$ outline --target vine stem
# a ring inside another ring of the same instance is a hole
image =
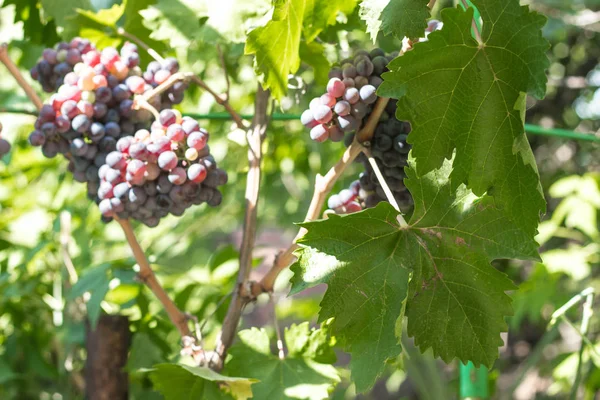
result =
[[[193,335],[188,325],[188,317],[180,310],[169,296],[158,280],[150,265],[148,260],[137,239],[130,223],[128,220],[120,219],[115,216],[115,220],[119,223],[125,235],[129,245],[133,253],[134,257],[140,268],[138,275],[140,279],[154,294],[162,304],[171,321],[176,327],[182,337],[191,336]]]
[[[141,47],[153,58],[157,61],[161,63],[161,64],[165,62],[165,59],[157,52],[136,36],[131,34],[126,31],[121,27],[116,29],[117,34],[118,34],[135,43],[140,47]]]
[[[39,111],[43,105],[42,101],[33,88],[25,79],[18,68],[12,60],[8,54],[8,45],[4,43],[0,45],[0,62],[2,62],[17,82],[25,92],[28,97]]]
[[[271,92],[263,90],[259,83],[255,99],[255,117],[247,134],[249,168],[247,176],[245,199],[246,199],[246,208],[243,227],[242,243],[240,249],[238,278],[232,299],[223,323],[220,335],[217,339],[214,353],[219,359],[215,361],[213,356],[210,361],[211,367],[215,369],[221,369],[228,349],[233,342],[244,306],[252,299],[248,297],[249,292],[247,288],[249,284],[248,280],[252,265],[252,252],[254,247],[257,227],[257,206],[260,189],[262,153],[262,145],[269,120],[267,111]]]
[[[146,99],[146,98],[142,96],[135,99],[135,109],[144,109],[151,112],[153,116],[157,122],[160,118],[160,115],[156,108],[151,105]]]
[[[345,170],[365,148],[361,143],[366,143],[371,141],[377,124],[389,101],[389,98],[380,97],[377,101],[369,118],[364,126],[357,134],[354,142],[348,147],[340,160],[329,170],[325,176],[317,174],[313,194],[309,208],[304,221],[312,221],[318,218],[325,203],[325,199]],[[306,232],[306,228],[300,228],[295,238],[288,248],[279,252],[269,270],[260,281],[251,288],[251,291],[254,296],[265,292],[269,293],[273,291],[275,282],[280,273],[291,265],[295,259],[294,252],[298,247],[297,242]]]

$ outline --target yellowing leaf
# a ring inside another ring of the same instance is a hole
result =
[[[232,377],[222,375],[206,367],[195,367],[179,364],[165,364],[157,364],[151,374],[151,378],[157,389],[162,393],[166,400],[228,399],[245,400],[252,397],[251,385],[257,381],[253,379]],[[228,388],[228,393],[219,387],[219,382]]]
[[[271,353],[269,338],[265,331],[254,328],[239,332],[240,343],[234,345],[230,350],[232,358],[226,366],[226,371],[233,374],[247,376],[258,379],[260,381],[252,386],[254,398],[259,399],[300,399],[319,400],[329,398],[329,391],[340,379],[335,368],[321,362],[334,362],[335,358],[330,347],[332,343],[327,334],[319,330],[309,329],[307,323],[299,325],[293,325],[285,331],[284,335],[289,351],[285,359],[281,359]]]

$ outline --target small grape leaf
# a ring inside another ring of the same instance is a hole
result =
[[[433,171],[422,177],[418,177],[411,159],[411,168],[407,170],[406,185],[414,197],[415,209],[407,227],[401,227],[397,221],[398,214],[389,203],[382,202],[375,208],[346,216],[331,215],[328,219],[300,224],[308,230],[302,239],[298,262],[293,266],[292,293],[324,283],[329,286],[321,303],[320,321],[334,317],[333,332],[352,355],[351,371],[359,392],[369,389],[383,370],[383,364],[400,353],[398,319],[402,316],[403,302],[407,300],[408,333],[423,351],[430,347],[448,363],[453,358],[491,366],[497,357],[501,331],[506,329],[505,317],[511,314],[510,298],[504,292],[515,288],[506,275],[489,266],[492,260],[502,258],[538,259],[537,246],[532,235],[527,235],[508,219],[504,211],[496,207],[491,196],[476,197],[464,184],[454,190],[451,181],[452,164],[447,160],[441,169]]]
[[[296,72],[300,66],[299,49],[302,26],[306,2],[302,0],[287,0],[276,2],[272,20],[265,25],[252,30],[248,35],[245,48],[245,54],[256,54],[255,67],[256,73],[263,76],[263,87],[270,90],[275,98],[279,99],[287,92],[288,74]]]
[[[414,38],[422,37],[427,26],[426,20],[430,17],[430,11],[427,5],[429,0],[364,0],[360,6],[360,15],[367,25],[367,31],[370,35],[374,43],[380,30],[386,35],[392,34],[401,39],[405,37]]]
[[[253,379],[232,377],[222,375],[206,367],[194,367],[186,365],[163,363],[154,366],[154,370],[151,372],[150,376],[157,390],[162,393],[166,400],[227,399],[245,400],[252,397],[252,390],[251,385],[257,381]],[[227,391],[222,390],[219,385],[223,385]]]
[[[418,172],[421,176],[438,167],[456,152],[452,179],[456,186],[466,182],[476,195],[491,194],[499,205],[506,208],[510,217],[527,233],[535,232],[545,204],[531,150],[524,132],[525,92],[542,99],[545,92],[548,42],[542,37],[541,29],[545,23],[545,17],[519,5],[518,0],[495,1],[487,0],[473,0],[474,4],[479,8],[483,22],[482,44],[475,41],[471,35],[473,9],[443,9],[442,14],[444,29],[431,34],[427,42],[416,44],[413,50],[394,60],[388,66],[391,71],[383,75],[384,81],[377,92],[381,95],[398,99],[397,118],[411,121],[413,129],[407,140],[413,145],[413,155],[418,162]]]
[[[307,3],[304,18],[303,31],[306,41],[310,43],[327,27],[335,24],[337,16],[341,13],[346,15],[350,15],[356,6],[358,0],[310,0],[305,3]]]
[[[226,366],[226,370],[233,374],[252,377],[261,381],[252,386],[255,399],[303,399],[318,400],[329,398],[328,391],[334,387],[340,380],[336,369],[331,365],[322,362],[335,362],[335,356],[331,347],[333,343],[327,332],[323,329],[317,330],[309,330],[308,323],[293,325],[285,331],[284,336],[289,352],[283,360],[271,353],[269,337],[265,331],[254,328],[239,332],[240,342],[236,344],[230,349],[231,359]]]

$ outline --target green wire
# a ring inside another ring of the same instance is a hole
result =
[[[600,138],[592,133],[583,133],[562,129],[558,129],[544,128],[537,125],[525,124],[525,128],[526,132],[531,134],[556,137],[566,139],[595,142],[600,142]],[[184,115],[197,119],[212,120],[231,120],[230,114],[223,112],[217,112],[213,113],[184,113]],[[300,115],[295,114],[273,113],[271,119],[275,121],[281,121],[300,120]],[[33,110],[10,108],[0,108],[0,113],[15,113],[22,114],[37,115],[37,111]],[[251,120],[254,116],[251,114],[241,114],[241,119]]]
[[[585,141],[600,142],[600,137],[595,136],[593,133],[581,133],[563,129],[544,128],[537,125],[529,124],[525,124],[525,128],[526,132],[531,134],[557,137]],[[224,113],[211,113],[207,114],[191,113],[185,113],[185,115],[198,119],[223,120],[230,120],[231,116],[227,113],[223,112]],[[300,120],[300,115],[288,114],[274,113],[271,118],[276,121]],[[240,116],[244,119],[251,120],[254,116],[250,114],[241,114]]]

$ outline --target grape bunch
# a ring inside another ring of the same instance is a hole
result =
[[[334,66],[331,71],[326,93],[310,102],[309,108],[301,115],[301,122],[310,129],[311,138],[319,142],[329,139],[336,141],[344,140],[347,147],[351,144],[357,131],[367,122],[377,98],[376,89],[382,83],[381,74],[387,71],[387,65],[398,53],[385,54],[382,49],[375,49],[370,52],[358,51],[352,59],[343,60],[340,66]],[[410,148],[406,141],[411,128],[409,123],[397,120],[395,116],[397,106],[395,102],[389,102],[379,120],[369,145],[379,168],[387,183],[399,204],[406,205],[411,203],[411,198],[403,183],[405,176],[403,168],[407,165],[407,159]],[[386,199],[383,189],[366,156],[361,154],[357,159],[365,168],[358,181],[354,182],[349,189],[345,189],[338,194],[331,196],[328,203],[329,213],[345,214],[359,211],[364,208],[369,208]]]
[[[101,205],[104,220],[109,222],[111,213],[116,213],[125,218],[130,216],[154,227],[160,218],[169,213],[179,215],[190,205],[204,201],[217,206],[221,200],[221,194],[214,188],[226,182],[228,176],[222,171],[217,169],[206,145],[207,134],[203,136],[202,145],[194,142],[190,147],[198,146],[196,159],[184,161],[181,167],[173,170],[158,168],[153,157],[161,155],[163,150],[183,149],[178,135],[172,144],[166,134],[173,121],[153,121],[153,114],[146,109],[134,110],[134,96],[146,94],[168,78],[180,68],[176,60],[167,58],[163,64],[151,63],[145,72],[140,68],[137,46],[126,42],[120,50],[110,47],[98,50],[83,39],[76,39],[70,44],[79,54],[78,62],[71,66],[66,74],[52,82],[60,85],[40,111],[29,140],[32,145],[42,147],[42,152],[48,159],[62,153],[69,161],[69,168],[78,182],[87,183],[88,197]],[[145,203],[123,201],[125,185],[117,189],[117,184],[124,183],[135,186],[140,182],[154,182],[155,190],[158,185],[155,180],[160,180],[161,191],[153,194],[149,188],[146,197],[150,198],[147,208]],[[160,96],[154,96],[147,100],[157,110],[167,110],[174,103],[182,101],[184,86],[175,85]],[[185,192],[173,190],[181,195],[173,194],[169,207],[165,207],[165,197],[160,195],[172,193],[168,185],[174,186],[168,179],[174,174],[181,174],[181,168],[193,175],[189,178],[194,184],[185,185]],[[119,166],[129,164],[129,144],[134,148],[145,147],[140,154],[133,153],[132,169],[144,162],[143,172],[135,170],[133,181],[128,180],[127,172],[117,168],[115,159],[124,160]],[[35,70],[47,62],[47,50]],[[185,137],[189,142],[200,133],[190,131],[192,139]],[[206,178],[201,195],[199,184]],[[152,208],[152,201],[160,203],[157,209]],[[189,157],[193,157],[193,149],[187,149]],[[169,115],[178,115],[176,111],[169,110]],[[193,123],[185,120],[187,126]]]
[[[99,207],[104,219],[109,220],[116,214],[121,218],[135,218],[150,227],[157,226],[161,218],[170,214],[181,216],[188,207],[206,202],[211,206],[218,206],[222,200],[221,192],[216,188],[228,182],[226,172],[218,168],[208,146],[209,135],[193,118],[183,117],[177,110],[166,109],[160,112],[159,120],[152,123],[151,131],[144,129],[138,130],[135,135],[122,137],[116,144],[116,150],[109,153],[106,157],[106,162],[98,171],[100,182],[98,191]]]
[[[135,45],[126,42],[120,53],[114,48],[108,47],[100,51],[93,48],[84,53],[82,59],[62,79],[62,84],[42,108],[34,125],[35,129],[29,136],[30,143],[35,146],[41,146],[43,155],[51,159],[61,153],[69,158],[69,169],[74,175],[75,180],[88,183],[88,195],[92,200],[96,198],[99,183],[98,170],[104,164],[106,155],[116,149],[116,142],[121,136],[131,135],[138,129],[150,126],[152,114],[146,110],[133,110],[133,96],[151,89],[140,76],[139,59]]]
[[[11,148],[11,144],[6,140],[1,137],[2,131],[2,124],[0,124],[0,158],[9,153]]]
[[[329,139],[335,142],[343,140],[344,134],[359,130],[368,118],[377,99],[376,89],[382,83],[381,74],[387,70],[386,66],[398,53],[393,53],[387,56],[381,49],[375,49],[370,52],[359,51],[353,59],[347,59],[342,61],[340,66],[333,67],[329,74],[330,79],[327,85],[327,92],[311,101],[308,109],[301,114],[301,121],[310,131],[311,138],[319,143]]]

